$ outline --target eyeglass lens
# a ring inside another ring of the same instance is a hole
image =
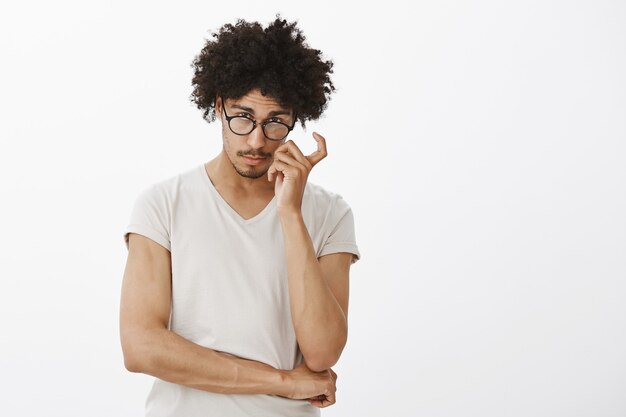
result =
[[[280,123],[270,122],[262,126],[267,137],[271,139],[279,140],[283,138],[288,134],[289,130],[287,126]],[[246,117],[235,117],[230,120],[230,127],[235,133],[243,135],[250,133],[252,130],[254,125],[253,121]]]

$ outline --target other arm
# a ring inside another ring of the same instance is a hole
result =
[[[129,253],[123,279],[120,309],[120,334],[125,366],[129,371],[145,373],[167,381],[210,392],[241,394],[270,394],[284,396],[291,395],[287,371],[278,370],[266,364],[241,358],[198,345],[169,330],[168,326],[171,304],[171,260],[169,251],[155,242],[139,234],[131,233],[129,237]]]

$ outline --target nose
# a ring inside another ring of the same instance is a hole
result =
[[[265,146],[266,140],[264,133],[260,125],[257,125],[253,130],[253,131],[249,133],[247,143],[251,148],[256,149],[263,148],[261,147]]]

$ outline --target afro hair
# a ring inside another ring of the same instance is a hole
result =
[[[215,112],[216,96],[238,99],[254,89],[259,89],[262,95],[271,97],[287,108],[294,109],[303,128],[306,120],[317,120],[326,108],[330,94],[336,90],[330,78],[333,66],[332,60],[323,60],[320,51],[309,47],[300,29],[296,27],[297,22],[288,23],[277,14],[275,20],[264,29],[258,22],[248,22],[239,18],[235,25],[228,23],[212,34],[213,40],[207,40],[202,50],[194,59],[191,66],[194,70],[192,81],[193,91],[190,98],[203,112],[203,118],[208,122],[214,121],[216,117]]]

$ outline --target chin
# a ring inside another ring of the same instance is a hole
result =
[[[239,167],[235,167],[236,172],[241,176],[254,179],[261,177],[267,174],[268,168],[264,170],[246,169],[242,169]]]

